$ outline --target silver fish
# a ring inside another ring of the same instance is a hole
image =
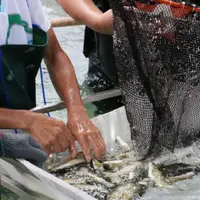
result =
[[[119,174],[108,172],[104,174],[105,179],[110,182],[116,185],[118,185],[122,182],[122,178],[119,176],[117,175]]]
[[[149,163],[147,160],[140,162],[136,161],[135,154],[131,147],[119,137],[117,137],[116,141],[120,149],[112,152],[108,155],[107,155],[100,161],[93,159],[91,165],[87,164],[83,156],[79,158],[69,160],[66,163],[66,157],[67,156],[63,157],[65,163],[61,162],[60,166],[53,167],[52,171],[56,173],[54,174],[66,182],[86,192],[90,195],[98,199],[104,199],[105,195],[108,194],[108,200],[125,200],[134,199],[139,196],[144,192],[147,187],[153,187],[156,185],[160,187],[173,188],[178,189],[175,184],[172,186],[171,184],[178,181],[193,177],[195,173],[191,172],[194,169],[190,166],[184,165],[179,165],[179,169],[172,165],[178,163],[174,157],[169,158],[168,156],[163,159],[159,158],[155,159],[153,163]],[[63,169],[67,169],[67,173],[57,173],[58,171],[62,172]],[[50,158],[53,162],[58,158],[54,157],[54,156]],[[91,167],[95,171],[91,172]],[[61,156],[57,157],[61,160]],[[163,175],[166,174],[167,178]],[[183,171],[187,168],[187,171]],[[177,171],[173,170],[177,168]],[[183,174],[187,172],[191,173]]]
[[[124,160],[136,161],[135,152],[132,150],[127,152],[119,154],[116,155],[116,159],[124,159],[122,160],[126,159]]]
[[[91,162],[91,167],[97,172],[95,173],[102,172],[104,171],[103,164],[95,159],[94,158]]]
[[[154,163],[150,162],[149,164],[149,168],[148,175],[150,179],[156,183],[156,185],[160,186],[158,187],[171,188],[175,188],[171,186],[166,180],[162,173]]]
[[[103,162],[103,168],[107,170],[114,170],[119,168],[126,164],[126,161],[122,160],[115,160],[111,161],[107,161]]]
[[[44,164],[44,168],[50,171],[52,171],[50,170],[58,164],[58,163],[62,162],[62,161],[59,155],[57,154],[50,154],[48,158]]]
[[[98,186],[93,185],[81,184],[75,184],[77,185],[72,185],[75,187],[84,191],[97,191],[103,193],[107,193],[108,192],[105,188]]]
[[[87,183],[87,179],[83,178],[71,179],[73,178],[67,178],[69,179],[64,179],[64,183],[65,182],[69,184],[73,185],[77,184],[75,185],[80,184],[86,184]]]
[[[89,173],[88,176],[95,182],[103,185],[108,188],[114,188],[115,186],[115,184],[111,183],[110,183],[102,178],[99,177],[91,173]]]
[[[195,173],[193,172],[189,172],[187,173],[182,175],[171,177],[170,176],[169,181],[174,183],[175,182],[181,181],[187,179],[192,179],[193,177],[194,175],[195,177]]]
[[[130,146],[118,136],[116,138],[116,142],[120,148],[121,151],[126,152],[127,152],[131,150]]]
[[[125,160],[116,160],[106,161],[101,163],[94,159],[92,161],[92,168],[93,168],[97,171],[103,172],[104,171],[113,171],[117,170],[123,166],[127,163]]]
[[[143,164],[140,162],[134,162],[136,163],[132,163],[127,166],[125,166],[116,172],[111,173],[105,172],[104,175],[106,179],[115,184],[118,184],[124,180],[128,180],[130,177],[130,173],[134,174],[133,175],[132,179],[135,178],[135,179],[140,176],[140,175],[143,170]]]
[[[86,163],[86,160],[83,158],[76,158],[72,160],[70,160],[70,161],[59,166],[52,169],[51,168],[51,172],[56,172],[62,170],[71,168],[80,164]]]
[[[118,171],[117,172],[118,175],[120,176],[129,175],[130,172],[133,172],[137,170],[138,169],[143,168],[143,163],[141,162],[133,162],[135,163],[130,163],[130,164],[122,168]]]
[[[89,177],[93,182],[103,185],[108,188],[114,188],[115,186],[115,184],[109,182],[100,177],[99,177],[96,175],[91,173],[86,169],[85,168],[81,169],[79,172],[78,171],[76,175],[81,176]]]
[[[155,185],[153,181],[152,182],[149,178],[145,178],[137,183],[140,185],[142,185],[148,187],[146,186],[150,187],[154,187]]]
[[[126,184],[122,186],[117,187],[114,191],[110,192],[110,194],[108,194],[107,199],[108,200],[133,200],[137,198],[143,194],[144,190],[145,187],[141,185],[136,185],[132,183],[127,183],[129,184]]]

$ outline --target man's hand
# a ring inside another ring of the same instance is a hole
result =
[[[48,157],[46,153],[42,150],[40,146],[33,138],[33,137],[27,134],[22,134],[4,133],[0,133],[0,145],[1,149],[0,150],[1,154],[0,155],[6,157],[17,159],[26,159],[30,161],[32,161],[32,163],[38,165],[36,166],[41,166],[45,161]]]
[[[99,19],[97,23],[96,27],[94,27],[94,31],[95,30],[98,32],[103,34],[107,34],[111,35],[113,32],[113,14],[111,9],[109,10],[108,11],[104,13],[99,15]]]
[[[86,113],[79,113],[75,114],[74,112],[73,116],[69,115],[70,116],[68,120],[68,125],[67,125],[69,129],[72,134],[76,139],[79,143],[87,161],[89,161],[93,158],[92,157],[90,150],[90,148],[91,146],[94,152],[95,158],[100,158],[105,155],[106,150],[106,146],[104,142],[100,132],[88,118]]]
[[[30,122],[29,122],[27,130],[24,130],[31,134],[41,146],[44,151],[49,154],[58,152],[62,152],[66,151],[70,144],[71,149],[70,149],[72,154],[74,155],[75,145],[73,138],[71,134],[67,128],[65,123],[63,121],[57,120],[53,118],[50,118],[42,114],[33,113],[30,118]]]

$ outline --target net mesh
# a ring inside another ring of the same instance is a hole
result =
[[[114,32],[113,36],[114,44],[114,51],[119,77],[119,82],[125,104],[127,115],[131,130],[131,136],[136,154],[138,159],[145,159],[149,157],[154,157],[160,155],[165,150],[173,151],[177,147],[184,147],[189,145],[200,137],[199,131],[200,129],[200,20],[200,14],[191,12],[188,8],[176,8],[168,5],[147,3],[149,1],[136,0],[110,0],[110,4],[114,15]]]

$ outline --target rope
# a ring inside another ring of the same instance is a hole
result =
[[[46,98],[44,85],[43,76],[42,68],[40,65],[40,71],[41,85],[43,97],[44,105],[46,105]],[[51,117],[50,114],[51,113],[47,113],[48,116]]]

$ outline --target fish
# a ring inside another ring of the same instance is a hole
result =
[[[115,157],[117,159],[121,159],[119,160],[124,159],[122,160],[126,159],[124,160],[136,161],[135,152],[132,150],[124,153],[117,154]]]
[[[87,179],[83,178],[71,179],[73,178],[66,178],[68,179],[64,179],[64,183],[65,182],[72,185],[79,184],[86,184],[87,183]]]
[[[51,171],[51,169],[57,165],[57,164],[61,162],[61,159],[58,154],[50,154],[48,158],[44,164],[44,168],[49,171]]]
[[[163,172],[163,173],[169,176],[175,176],[185,174],[188,172],[191,172],[192,171],[197,173],[200,172],[200,170],[198,166],[194,165],[187,164],[183,163],[173,163],[175,164],[166,165],[162,166],[161,164],[161,168]]]
[[[152,162],[149,162],[149,166],[148,175],[150,179],[156,183],[156,185],[162,188],[174,188],[169,184],[171,183],[167,182],[164,176],[160,170],[159,170],[157,165]]]
[[[141,167],[140,167],[135,170],[130,172],[128,178],[128,180],[135,181],[141,180],[141,179],[145,177],[146,173],[146,172],[145,168]]]
[[[102,178],[97,176],[97,175],[94,174],[89,172],[86,168],[82,168],[76,175],[80,176],[84,176],[89,178],[94,182],[98,184],[104,185],[106,188],[114,188],[115,186],[116,185],[112,183],[107,181],[106,180]]]
[[[83,158],[77,158],[70,160],[70,161],[58,166],[58,167],[53,168],[52,167],[51,172],[60,172],[58,171],[69,169],[75,166],[86,163],[86,160]]]
[[[195,173],[193,172],[188,172],[188,173],[177,176],[171,177],[169,177],[170,182],[172,183],[173,181],[173,183],[187,179],[192,179],[193,177],[194,175],[195,177]]]
[[[124,165],[126,164],[126,162],[122,160],[114,160],[112,161],[107,161],[103,162],[103,168],[106,170],[114,170],[118,169]]]
[[[116,174],[109,172],[107,174],[106,172],[103,176],[105,179],[106,180],[109,182],[114,183],[112,184],[118,185],[123,181],[121,177]]]
[[[135,163],[130,163],[130,164],[125,166],[125,167],[120,169],[117,173],[117,174],[121,175],[119,174],[123,175],[122,174],[124,175],[127,174],[132,171],[134,171],[138,168],[139,168],[143,166],[142,162],[133,162]]]
[[[88,173],[88,177],[89,177],[95,182],[103,185],[108,188],[114,188],[115,186],[115,184],[111,183],[110,183],[102,178],[95,175],[91,173]]]
[[[120,168],[126,164],[127,162],[123,160],[114,160],[102,162],[102,163],[94,159],[92,161],[92,168],[94,168],[94,170],[105,171],[107,170],[114,171]]]
[[[119,184],[121,182],[128,180],[130,177],[131,172],[134,175],[130,179],[136,181],[142,175],[144,171],[144,167],[142,163],[140,162],[136,162],[134,163],[130,163],[129,165],[125,166],[119,170],[115,172],[109,172],[111,173],[106,172],[102,175],[106,178],[105,179],[114,184]]]
[[[120,137],[116,137],[117,149],[107,154],[100,160],[94,159],[89,163],[86,162],[83,155],[78,156],[74,159],[70,157],[67,158],[61,154],[54,155],[50,157],[51,161],[49,164],[52,170],[50,172],[64,181],[86,192],[95,198],[100,200],[104,200],[106,195],[108,200],[123,200],[136,199],[143,194],[148,187],[174,188],[178,190],[177,185],[171,185],[174,183],[185,179],[192,178],[199,170],[198,165],[186,163],[183,162],[175,156],[174,157],[170,154],[166,154],[164,158],[156,158],[150,162],[147,160],[139,161],[136,159],[134,150],[124,141]],[[181,158],[185,156],[180,152]],[[53,168],[51,164],[56,164]]]
[[[68,151],[59,153],[51,154],[50,154],[48,158],[44,164],[44,169],[45,169],[51,173],[54,173],[54,169],[71,161],[74,159],[84,159],[84,155],[81,151],[77,153],[76,158],[72,158],[72,156],[71,154],[70,156]]]
[[[119,147],[121,151],[126,152],[130,151],[131,149],[129,145],[118,136],[116,138],[116,142]]]
[[[104,188],[99,186],[91,185],[87,184],[89,185],[85,184],[77,184],[73,185],[73,186],[84,191],[94,191],[95,190],[102,193],[109,193],[107,192],[109,191]]]
[[[132,183],[128,183],[124,185],[122,185],[118,187],[114,190],[112,191],[108,194],[106,199],[109,200],[134,200],[143,194],[146,188],[147,187],[145,187],[141,185],[136,185]]]
[[[93,168],[91,169],[97,173],[102,172],[104,171],[103,164],[97,160],[96,159],[92,159],[90,163],[90,167]]]
[[[106,181],[110,182],[116,185],[118,185],[123,181],[121,177],[120,177],[116,174],[109,172],[107,173],[106,173],[103,175]]]
[[[142,179],[142,180],[138,182],[138,184],[143,185],[147,187],[147,186],[150,187],[154,187],[155,186],[154,182],[149,179],[151,178],[146,178]]]

